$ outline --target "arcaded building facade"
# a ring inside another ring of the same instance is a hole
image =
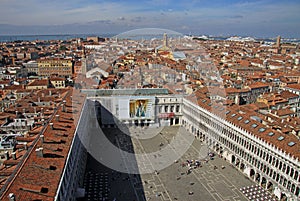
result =
[[[281,135],[278,138],[274,131],[273,131],[254,119],[236,111],[226,110],[224,107],[216,108],[213,113],[195,104],[188,100],[184,99],[182,110],[182,125],[199,139],[206,142],[210,148],[215,151],[227,160],[234,166],[250,178],[276,195],[280,199],[285,198],[288,200],[298,200],[300,197],[299,191],[300,177],[299,173],[300,167],[299,159],[288,152],[297,149],[294,141],[286,141],[285,136]],[[265,135],[269,138],[276,138],[275,141],[281,142],[281,146],[276,146],[259,135]],[[248,130],[244,129],[242,124],[248,125]],[[217,110],[225,112],[216,114]]]

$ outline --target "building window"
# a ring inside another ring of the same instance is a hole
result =
[[[174,106],[171,106],[170,108],[170,112],[174,112]]]

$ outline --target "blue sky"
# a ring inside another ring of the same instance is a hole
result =
[[[0,35],[7,34],[40,34],[83,33],[119,33],[130,30],[140,28],[162,28],[169,29],[183,33],[220,35],[267,36],[274,37],[281,34],[284,37],[295,37],[300,38],[300,0],[255,0],[251,1],[235,0],[139,0],[126,0],[128,1],[114,0],[110,1],[104,0],[69,0],[65,1],[57,0],[28,0],[24,1],[16,0],[0,0]]]

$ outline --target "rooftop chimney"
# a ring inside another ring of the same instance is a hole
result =
[[[24,149],[27,150],[27,142],[25,142],[24,145]]]
[[[8,197],[9,199],[9,201],[16,201],[15,196],[13,193],[9,193]]]
[[[54,127],[52,121],[51,123],[49,123],[50,126],[53,131]]]
[[[43,149],[41,146],[39,149],[38,147],[35,151],[38,157],[43,157]]]
[[[44,135],[40,135],[40,139],[43,144],[44,142]]]
[[[16,152],[12,152],[12,156],[13,160],[16,160],[17,159],[16,154]]]
[[[61,115],[55,115],[56,117],[56,121],[59,121],[59,116]]]
[[[63,101],[62,110],[64,112],[66,112],[66,105],[65,107],[66,101],[65,100]]]

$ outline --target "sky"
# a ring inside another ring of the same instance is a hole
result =
[[[232,35],[259,37],[276,37],[276,36],[300,38],[300,0],[255,0],[251,1],[237,0],[128,0],[124,1],[118,0],[69,0],[65,1],[59,0],[0,0],[0,35],[39,34],[99,34],[108,33],[117,34],[134,29],[149,28],[160,28],[173,30],[184,34],[224,36],[234,36]]]

